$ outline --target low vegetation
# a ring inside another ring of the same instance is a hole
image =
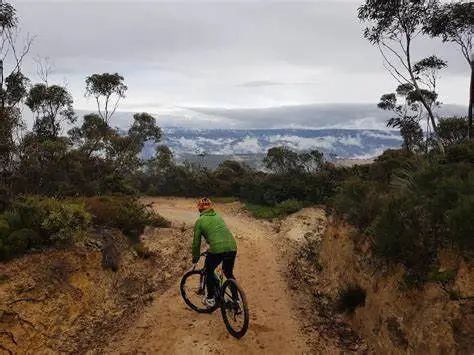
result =
[[[448,147],[446,155],[420,156],[404,151],[387,151],[371,165],[352,169],[351,177],[344,181],[330,203],[336,212],[341,214],[367,234],[372,237],[376,254],[393,262],[399,262],[406,266],[411,277],[418,281],[426,280],[430,271],[436,263],[438,250],[442,248],[454,248],[467,257],[472,257],[474,250],[474,230],[470,216],[474,210],[474,172],[472,165],[474,154],[474,142],[470,141],[464,144]]]
[[[157,214],[149,210],[137,200],[130,197],[99,197],[62,200],[37,196],[20,196],[13,201],[8,209],[0,215],[0,260],[5,260],[15,256],[20,255],[29,250],[45,247],[70,244],[85,236],[89,233],[92,226],[115,228],[120,230],[133,242],[138,242],[138,238],[146,226],[161,227],[169,226],[169,222]]]
[[[71,243],[82,233],[86,232],[91,224],[92,217],[86,210],[82,203],[61,201],[54,199],[35,196],[21,196],[16,199],[7,210],[0,215],[0,260],[4,260],[23,253],[28,250],[60,243]]]
[[[304,207],[304,203],[294,199],[286,200],[273,206],[248,203],[245,204],[245,208],[251,213],[253,217],[260,219],[271,219],[275,218],[284,217],[290,214],[298,211]]]
[[[100,226],[118,229],[132,241],[139,242],[139,237],[143,232],[146,226],[159,227],[168,227],[170,222],[146,207],[135,198],[126,196],[99,196],[80,199],[86,207],[86,209],[92,216],[92,220],[95,225]]]

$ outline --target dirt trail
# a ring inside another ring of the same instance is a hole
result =
[[[247,295],[251,317],[249,331],[243,339],[237,340],[231,337],[227,332],[219,312],[209,315],[198,314],[187,308],[180,296],[178,283],[158,298],[154,302],[139,319],[118,341],[112,343],[105,352],[126,354],[133,353],[194,354],[263,354],[301,354],[310,353],[300,329],[297,317],[291,306],[290,291],[285,280],[280,271],[278,252],[271,239],[274,234],[269,226],[237,212],[236,207],[218,205],[217,210],[222,214],[232,231],[236,236],[239,249],[235,273]],[[191,227],[197,216],[193,201],[184,199],[173,199],[159,198],[146,201],[154,204],[156,210],[171,221],[177,226],[185,225]],[[183,248],[190,248],[190,245],[183,245]]]

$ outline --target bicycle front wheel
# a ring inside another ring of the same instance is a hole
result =
[[[228,279],[223,285],[221,293],[221,311],[224,322],[229,333],[236,338],[240,339],[246,334],[249,324],[249,315],[246,297],[242,289],[234,279]]]
[[[207,291],[204,282],[204,273],[199,270],[193,270],[186,273],[183,277],[180,284],[180,288],[181,294],[186,304],[192,309],[197,312],[202,313],[212,313],[220,306],[216,303],[215,307],[209,307],[202,302],[206,296]]]

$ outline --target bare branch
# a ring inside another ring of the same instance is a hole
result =
[[[121,98],[120,96],[117,96],[116,102],[115,102],[113,110],[110,115],[110,117],[112,117],[118,107],[119,102]]]
[[[395,56],[400,62],[405,69],[409,70],[408,64],[407,64],[397,51],[396,51],[385,43],[383,42],[381,42],[382,45],[392,53],[395,55]]]
[[[20,70],[22,62],[25,57],[29,52],[34,39],[34,37],[27,36],[24,47],[23,47],[21,52],[18,53],[16,47],[16,43],[18,32],[18,30],[16,30],[14,35],[10,28],[6,33],[6,36],[9,42],[16,64],[14,68],[11,72],[12,73],[13,73]]]
[[[400,72],[388,59],[386,55],[383,51],[381,47],[380,46],[378,47],[381,54],[384,59],[385,63],[392,68],[392,69],[397,75],[408,83],[412,82],[409,80],[401,73]]]
[[[50,75],[53,71],[54,65],[51,61],[49,57],[45,57],[43,58],[39,56],[37,56],[34,60],[37,65],[37,74],[41,81],[42,81],[47,85],[45,86],[49,86],[49,77]]]
[[[386,64],[386,61],[384,61],[383,65],[384,67],[389,73],[399,84],[403,84],[403,82],[393,73],[391,68]]]

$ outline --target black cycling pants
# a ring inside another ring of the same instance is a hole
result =
[[[233,272],[236,256],[236,252],[226,252],[222,253],[214,254],[208,253],[205,262],[205,267],[207,275],[206,285],[208,292],[208,298],[213,298],[215,293],[215,288],[218,283],[217,279],[214,272],[217,266],[222,262],[222,267],[224,274],[227,279],[235,279]]]

